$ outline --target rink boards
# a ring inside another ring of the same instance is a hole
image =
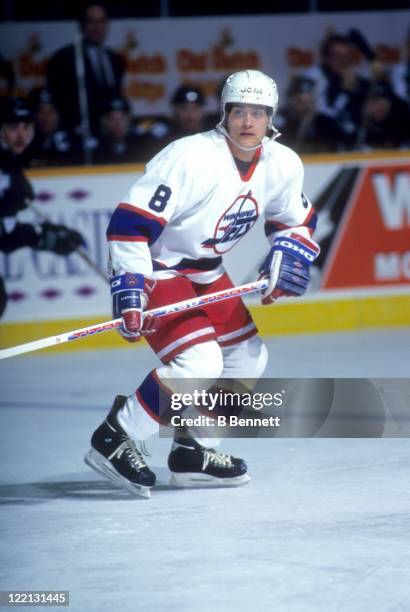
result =
[[[318,211],[319,220],[315,237],[322,246],[322,256],[312,271],[312,280],[310,294],[302,299],[281,301],[271,307],[261,307],[256,297],[249,301],[250,309],[262,335],[345,330],[410,325],[410,168],[408,152],[380,153],[305,157],[305,191]],[[111,319],[109,291],[106,282],[76,254],[63,259],[50,254],[21,249],[12,255],[0,258],[1,272],[5,279],[9,300],[0,333],[0,346],[5,347]],[[46,169],[29,171],[36,195],[35,206],[42,216],[80,230],[87,237],[88,255],[104,273],[107,257],[105,230],[112,211],[144,169],[141,165],[115,167]],[[261,221],[225,257],[226,267],[236,284],[248,283],[256,278],[258,268],[268,249]],[[111,347],[121,345],[122,341],[116,332],[108,332],[92,338],[69,344],[64,348]],[[27,218],[34,218],[34,211],[26,211]]]

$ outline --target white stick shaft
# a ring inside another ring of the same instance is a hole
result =
[[[107,331],[120,327],[122,320],[120,318],[112,320],[56,335],[0,350],[0,360],[38,350],[44,348],[61,344]],[[160,317],[179,312],[184,311],[220,301],[260,291],[268,287],[268,280],[261,280],[244,285],[193,298],[148,311],[144,314],[150,314]]]

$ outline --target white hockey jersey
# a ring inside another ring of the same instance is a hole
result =
[[[291,149],[269,139],[256,152],[251,165],[244,175],[239,171],[224,135],[215,130],[180,139],[167,146],[148,163],[144,174],[131,188],[113,214],[107,232],[110,252],[111,270],[115,275],[130,272],[141,273],[146,276],[163,278],[176,274],[184,274],[194,281],[205,283],[212,282],[224,272],[222,260],[224,253],[233,248],[246,233],[250,231],[260,216],[264,216],[266,234],[270,242],[279,234],[294,232],[308,238],[314,228],[314,209],[302,192],[303,168],[300,158]]]

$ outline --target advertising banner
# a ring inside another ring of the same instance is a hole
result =
[[[331,183],[331,189],[324,189],[321,196],[315,201],[322,227],[322,253],[318,265],[322,267],[321,288],[328,289],[350,287],[378,287],[392,285],[410,285],[410,164],[408,163],[387,165],[370,163],[367,167],[354,166],[341,169]]]
[[[290,76],[317,63],[319,46],[329,32],[347,34],[352,27],[363,32],[378,58],[388,67],[401,61],[409,18],[409,11],[336,13],[313,15],[283,15],[208,17],[202,18],[120,19],[111,21],[107,44],[123,56],[126,63],[125,94],[131,101],[134,115],[169,115],[169,100],[176,87],[182,83],[200,86],[207,95],[206,110],[214,113],[218,107],[216,95],[224,78],[230,73],[246,68],[260,69],[272,75],[277,81],[280,95],[284,94]],[[13,67],[19,92],[23,95],[35,87],[44,86],[47,61],[52,54],[63,46],[73,44],[79,24],[72,22],[9,23],[0,25],[0,53]],[[356,55],[357,69],[366,74],[370,68],[358,50]],[[5,86],[0,77],[0,93]]]
[[[336,155],[327,162],[305,163],[305,192],[314,204],[319,218],[315,238],[321,245],[321,254],[313,269],[309,295],[319,297],[334,289],[350,292],[366,288],[375,291],[410,288],[410,164],[403,158],[341,161]],[[0,254],[0,273],[4,278],[9,299],[3,322],[10,322],[89,317],[111,318],[108,284],[77,253],[64,257],[23,248],[9,255]],[[34,210],[28,208],[22,215],[38,222],[45,218],[80,231],[87,241],[87,254],[99,269],[105,274],[108,255],[105,233],[111,213],[143,170],[143,166],[135,167],[66,170],[32,171],[30,175],[36,195]],[[264,233],[263,220],[259,219],[255,226],[233,249],[224,254],[224,263],[236,285],[257,279],[259,266],[267,254],[268,246]]]

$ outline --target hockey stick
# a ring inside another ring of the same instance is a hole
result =
[[[109,281],[108,275],[105,274],[89,256],[81,247],[77,247],[75,251],[91,269],[92,269],[99,275],[101,279],[108,283]]]
[[[121,326],[121,318],[112,320],[71,331],[54,336],[48,337],[12,347],[0,350],[0,360],[52,346],[61,344],[117,328]],[[196,308],[220,301],[225,300],[260,291],[268,287],[269,281],[266,279],[240,286],[197,297],[147,311],[146,314],[150,314],[159,317]]]
[[[109,282],[108,274],[107,276],[89,256],[83,248],[77,247],[74,252],[80,256],[87,264],[90,268],[94,270],[104,281]],[[47,223],[51,223],[48,217],[41,211],[30,201],[27,200],[26,203],[28,207],[32,210],[41,221]]]

